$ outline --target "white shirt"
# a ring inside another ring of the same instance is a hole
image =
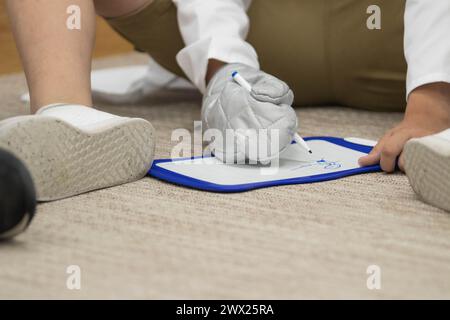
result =
[[[205,93],[205,78],[209,59],[215,59],[229,63],[242,63],[259,69],[257,53],[251,45],[245,41],[249,30],[249,19],[246,12],[252,0],[173,0],[177,8],[178,22],[181,34],[185,43],[186,47],[179,52],[176,58],[178,63],[187,76],[201,92]]]
[[[205,93],[205,78],[209,59],[215,59],[230,63],[237,62],[249,65],[255,68],[259,68],[258,58],[257,54],[251,45],[245,41],[249,28],[249,19],[246,12],[250,5],[252,0],[172,0],[177,7],[179,27],[186,47],[177,54],[177,62],[188,77],[201,92]],[[440,82],[450,82],[450,0],[406,0],[405,19],[405,36],[404,40],[405,56],[408,64],[407,83],[407,95],[416,88],[427,83]]]
[[[450,83],[450,0],[407,0],[405,12],[405,36],[404,40],[405,56],[408,63],[407,84],[407,95],[416,88],[425,84],[437,82],[445,82]]]

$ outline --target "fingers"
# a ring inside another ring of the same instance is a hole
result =
[[[359,163],[362,166],[373,165],[379,162],[381,167],[383,171],[388,172],[394,172],[396,167],[398,157],[400,156],[406,143],[412,136],[411,131],[404,129],[394,129],[384,136],[372,151],[370,154],[364,157],[360,158]],[[403,157],[400,157],[399,167],[403,171],[404,166],[403,161]]]
[[[358,162],[360,166],[368,166],[373,165],[379,163],[380,159],[380,153],[378,149],[380,149],[380,143],[378,143],[372,150],[369,154],[360,158],[359,158]]]
[[[398,157],[400,156],[407,141],[413,137],[412,130],[404,129],[397,131],[388,139],[381,152],[381,157],[380,164],[382,169],[387,172],[393,172],[396,166]]]
[[[399,169],[403,172],[405,172],[405,166],[404,153],[402,153],[399,158],[398,163],[398,165]]]
[[[383,171],[390,173],[394,171],[395,171],[396,164],[397,158],[401,152],[403,148],[403,147],[395,137],[394,135],[393,138],[390,139],[386,142],[381,150],[380,159],[380,165]]]
[[[360,166],[369,166],[379,164],[381,156],[381,151],[386,141],[392,134],[392,130],[386,133],[383,137],[371,151],[368,155],[360,158],[358,162]]]

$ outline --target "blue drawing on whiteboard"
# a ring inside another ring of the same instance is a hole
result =
[[[322,158],[321,160],[313,161],[301,161],[301,164],[291,169],[292,170],[296,170],[305,168],[309,167],[318,166],[322,167],[323,169],[330,170],[337,169],[341,168],[342,164],[337,161],[329,161]]]

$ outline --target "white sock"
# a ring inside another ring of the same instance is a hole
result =
[[[112,123],[116,123],[121,120],[126,119],[122,117],[118,116],[81,105],[63,104],[52,104],[38,109],[37,115],[54,117],[64,121],[78,128],[87,130],[91,129],[95,129],[104,125],[108,125]]]

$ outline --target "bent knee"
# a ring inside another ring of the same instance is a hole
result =
[[[108,18],[115,18],[127,15],[134,12],[138,11],[153,2],[155,0],[94,0],[95,9],[97,14],[103,17]]]

